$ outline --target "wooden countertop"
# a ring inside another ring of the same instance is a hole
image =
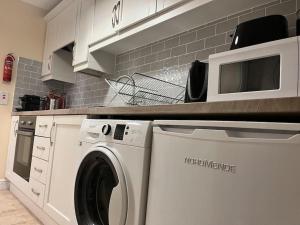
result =
[[[76,108],[56,110],[21,112],[14,112],[11,114],[15,116],[28,115],[35,115],[39,116],[48,115],[81,115],[126,116],[149,116],[153,117],[172,116],[217,116],[252,115],[287,115],[300,116],[300,97],[294,97],[292,98],[285,98],[237,101],[201,103],[193,103],[169,105],[147,106],[117,107],[103,107],[81,108]]]

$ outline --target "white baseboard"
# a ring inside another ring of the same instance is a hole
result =
[[[0,179],[0,190],[8,190],[9,188],[9,181],[8,181],[4,179]]]
[[[29,211],[39,220],[45,225],[59,225],[51,219],[46,213],[43,209],[38,206],[25,194],[20,190],[12,183],[11,183],[10,187],[10,191],[18,200],[22,202]]]

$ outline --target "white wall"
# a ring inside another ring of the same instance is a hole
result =
[[[9,104],[6,106],[0,106],[0,179],[4,177],[9,135],[13,98],[13,93],[14,93],[16,77],[14,71],[12,83],[4,83],[2,80],[3,63],[5,56],[9,53],[13,53],[16,57],[20,56],[41,61],[42,59],[46,25],[43,19],[46,12],[45,11],[22,2],[19,0],[0,0],[0,26],[1,30],[0,37],[0,91],[5,91],[9,93]],[[14,68],[16,70],[16,64]]]

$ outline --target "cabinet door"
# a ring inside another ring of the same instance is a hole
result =
[[[55,20],[48,21],[47,28],[45,43],[44,54],[43,60],[42,75],[47,75],[51,73],[51,64],[52,56],[55,46],[56,41],[57,43],[57,29],[56,25]]]
[[[77,171],[75,171],[75,162],[80,155],[79,152],[79,136],[81,124],[83,120],[87,116],[55,116],[54,119],[55,126],[52,139],[54,140],[51,150],[48,169],[46,187],[46,191],[44,209],[48,214],[51,217],[60,225],[74,225],[73,221],[75,216],[74,211],[73,195],[74,193],[74,184]]]
[[[9,140],[8,153],[6,169],[6,176],[10,181],[13,171],[13,167],[15,151],[16,145],[17,133],[19,118],[18,116],[13,116],[11,122],[11,126]]]
[[[95,0],[79,0],[78,2],[78,6],[79,10],[77,23],[76,28],[76,37],[74,49],[74,58],[73,65],[77,65],[81,63],[87,62],[89,53],[88,50],[88,46],[90,42],[91,35],[93,26],[93,20],[94,12]]]
[[[59,49],[73,42],[74,42],[75,38],[76,22],[76,16],[77,12],[76,1],[72,1],[61,13],[54,18],[55,23],[57,28],[56,29],[57,35],[57,40],[54,47],[54,51]]]
[[[123,0],[122,20],[121,23],[120,28],[124,28],[128,26],[141,21],[151,15],[155,13],[156,0]]]
[[[163,9],[166,9],[182,2],[189,1],[187,0],[157,0],[157,11],[159,11]]]
[[[116,27],[113,27],[112,23],[113,17],[113,12],[114,8],[118,2],[117,0],[95,0],[95,7],[93,23],[93,30],[92,43],[95,43],[114,35],[116,32]]]

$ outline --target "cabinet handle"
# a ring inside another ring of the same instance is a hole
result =
[[[39,168],[34,167],[34,170],[39,173],[42,173],[44,171],[41,169],[37,169]]]
[[[50,143],[52,147],[53,143],[52,136],[53,130],[53,129],[55,126],[55,122],[53,122],[50,132]]]
[[[50,72],[51,68],[52,55],[49,55],[48,62],[48,69]]]
[[[73,59],[72,64],[74,64],[76,60],[75,58],[76,56],[76,42],[74,42],[73,51]]]
[[[120,11],[121,3],[119,0],[116,6],[116,11],[117,9],[116,14],[116,24],[118,25],[120,21]]]
[[[20,120],[17,120],[14,125],[14,133],[16,137],[17,135],[16,125],[17,125],[19,121]]]
[[[37,149],[44,151],[46,150],[46,148],[41,146],[36,146]]]
[[[40,193],[36,191],[32,188],[31,190],[33,194],[34,194],[39,197],[40,195]]]
[[[116,24],[116,15],[117,5],[114,5],[112,12],[112,27],[115,28]]]
[[[42,124],[38,126],[41,128],[45,127],[45,128],[49,126],[46,124]]]

